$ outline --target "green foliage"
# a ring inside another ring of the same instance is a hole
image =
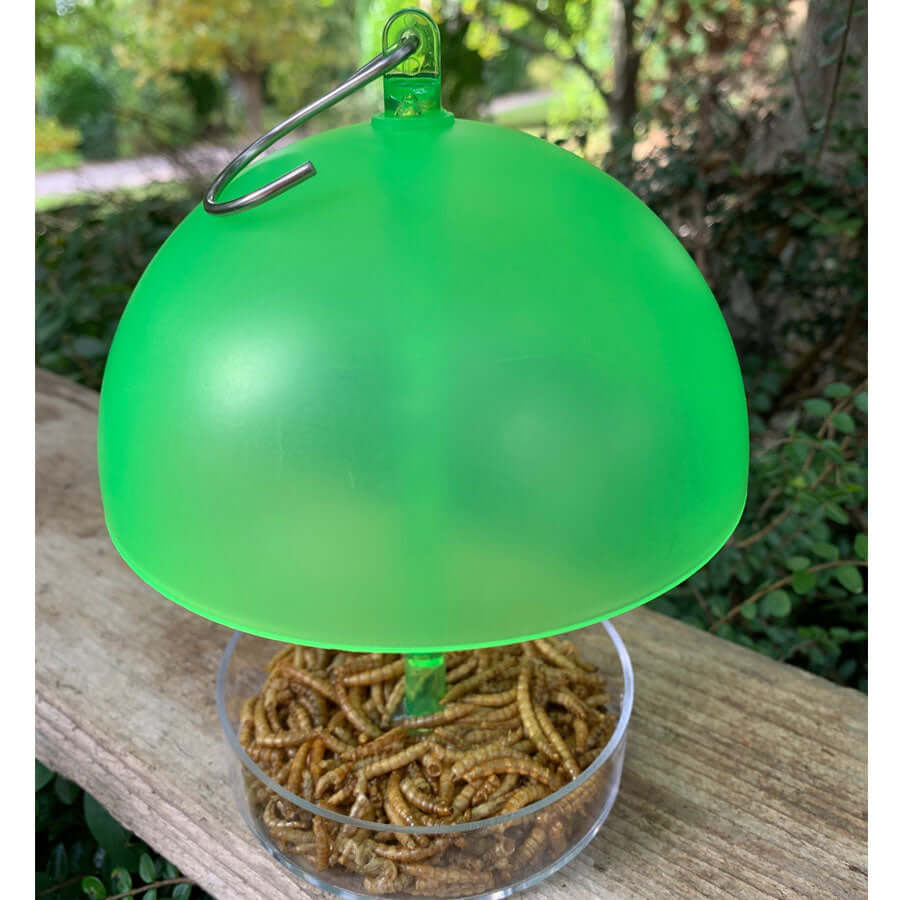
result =
[[[820,397],[809,398],[796,409],[764,420],[756,413],[747,510],[731,541],[710,564],[652,606],[775,658],[797,664],[837,682],[865,690],[867,686],[866,509],[866,414],[854,400],[864,392],[864,383],[854,389],[838,381],[825,386]],[[777,392],[781,381],[770,369],[754,371],[754,361],[744,366],[753,411],[760,395]],[[761,405],[771,411],[769,397]]]
[[[181,877],[177,869],[120,824],[89,794],[36,761],[35,797],[36,807],[36,853],[35,894],[58,900],[105,900],[129,891],[138,879],[149,887],[141,896],[151,894],[159,900],[185,900],[192,896],[197,900],[211,900],[206,894]],[[179,879],[175,884],[159,884]]]
[[[117,119],[110,99],[115,96],[115,88],[108,73],[98,64],[75,51],[64,51],[57,54],[45,77],[40,106],[45,114],[80,133],[80,150],[86,159],[100,159],[116,157],[117,152]]]
[[[97,389],[115,328],[136,281],[162,242],[194,204],[186,191],[156,191],[137,198],[103,198],[61,209],[40,213],[36,217],[36,351],[38,364]]]

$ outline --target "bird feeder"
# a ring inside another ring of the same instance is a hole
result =
[[[606,620],[664,593],[703,566],[729,538],[744,508],[748,463],[747,415],[737,357],[719,307],[689,255],[659,219],[621,184],[573,154],[523,133],[456,118],[440,106],[440,33],[420,10],[403,10],[384,26],[384,52],[335,90],[288,119],[237,157],[159,251],[133,292],[112,344],[101,393],[98,445],[100,483],[108,531],[123,559],[156,591],[200,615],[238,630],[219,675],[220,710],[233,740],[238,727],[233,702],[262,671],[259,655],[275,641],[348,653],[404,654],[407,703],[398,716],[435,713],[446,690],[446,658],[462,651],[539,642],[570,631],[587,635],[621,685],[612,703],[623,726],[606,758],[509,818],[412,824],[372,821],[287,790],[234,742],[241,770],[278,795],[274,808],[294,807],[297,841],[278,840],[245,790],[247,820],[279,859],[315,883],[354,896],[384,893],[472,896],[527,886],[565,862],[596,833],[616,794],[632,685],[626,652]],[[385,110],[367,123],[326,131],[252,162],[279,138],[360,86],[383,77]],[[393,863],[397,879],[341,864],[314,867],[298,834],[321,818],[313,839],[389,845],[383,833],[397,834],[411,861]],[[545,832],[530,868],[495,867],[469,880],[424,851],[428,836],[457,852],[507,837],[516,852]],[[553,833],[553,808],[577,829]]]

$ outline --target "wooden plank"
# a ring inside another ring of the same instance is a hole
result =
[[[637,697],[620,797],[605,827],[583,855],[527,896],[542,900],[599,898],[864,897],[866,892],[866,697],[648,611],[638,609],[615,622],[631,652],[637,679]],[[226,751],[214,707],[214,676],[229,632],[163,599],[135,577],[114,552],[105,530],[96,480],[95,441],[97,394],[42,371],[37,382],[37,596],[36,728],[38,758],[89,790],[121,820],[220,900],[271,900],[326,897],[284,871],[257,844],[240,819],[223,776]]]

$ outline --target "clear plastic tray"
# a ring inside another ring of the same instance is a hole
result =
[[[346,816],[301,798],[273,780],[249,757],[237,739],[241,702],[258,691],[265,680],[265,664],[285,644],[236,632],[231,639],[221,660],[216,687],[217,706],[228,746],[229,777],[242,816],[265,849],[290,870],[320,888],[350,898],[381,896],[400,897],[414,896],[407,891],[392,890],[391,870],[380,856],[364,864],[372,869],[367,875],[354,872],[338,863],[318,872],[302,850],[269,833],[263,817],[265,804],[259,800],[265,790],[276,792],[282,807],[294,811],[303,822],[320,816],[333,835],[354,835],[357,848],[347,847],[347,853],[360,854],[368,839],[384,840],[386,834],[412,836],[398,839],[411,845],[422,837],[437,838],[453,848],[453,868],[442,866],[441,856],[423,860],[415,870],[423,887],[418,896],[466,898],[484,897],[501,898],[536,884],[569,862],[595,837],[610,813],[618,792],[634,695],[634,680],[629,656],[616,630],[606,621],[565,635],[607,680],[608,709],[619,717],[610,741],[593,763],[574,780],[539,801],[507,815],[449,825],[420,827],[378,823]],[[354,860],[357,869],[362,861],[358,855]]]

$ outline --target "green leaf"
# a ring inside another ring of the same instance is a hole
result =
[[[166,861],[165,864],[163,874],[166,879],[173,879],[179,877],[180,874],[178,869],[170,861]]]
[[[857,594],[863,590],[863,580],[858,568],[855,566],[848,565],[836,568],[834,574],[845,588],[852,593]]]
[[[859,557],[864,560],[867,560],[867,554],[868,542],[866,534],[858,534],[854,541],[854,550]]]
[[[854,397],[854,402],[858,409],[863,413],[867,413],[868,409],[867,404],[867,392],[861,392]]]
[[[157,889],[153,888],[145,892],[142,896],[144,900],[157,900]]]
[[[757,604],[754,602],[746,603],[742,606],[742,615],[748,620],[752,620],[756,618],[758,610]]]
[[[93,796],[85,792],[83,807],[88,828],[93,838],[106,853],[113,865],[131,869],[137,867],[136,850],[126,846],[131,832],[115,820]]]
[[[39,791],[49,783],[54,778],[55,773],[50,770],[37,760],[35,760],[35,792]]]
[[[836,428],[843,433],[848,434],[852,434],[855,430],[856,425],[852,417],[849,414],[841,412],[834,415],[831,420]]]
[[[832,404],[826,400],[818,398],[806,400],[804,406],[808,414],[817,418],[823,418],[832,412]]]
[[[77,799],[81,790],[79,786],[73,782],[60,776],[55,779],[54,788],[54,792],[59,799],[66,805],[72,805]]]
[[[766,595],[763,599],[761,605],[763,616],[784,617],[790,613],[792,603],[790,595],[785,590],[776,590]]]
[[[837,382],[827,386],[824,391],[825,395],[831,398],[842,398],[852,394],[852,388],[846,384],[841,382]]]
[[[787,566],[790,570],[794,571],[808,568],[811,562],[807,557],[801,556],[792,556],[787,561]]]
[[[122,893],[130,890],[133,884],[130,872],[125,867],[117,867],[112,870],[110,877],[117,893]]]
[[[84,893],[93,900],[104,900],[107,896],[107,891],[101,880],[95,876],[85,876],[81,882],[81,888]]]
[[[172,895],[172,900],[187,900],[190,896],[192,887],[191,883],[183,882],[175,886]]]
[[[792,580],[792,584],[795,592],[802,595],[809,592],[815,588],[816,582],[816,578],[815,573],[811,573],[807,571],[795,571]]]
[[[840,506],[833,502],[827,502],[822,506],[826,516],[839,524],[846,525],[849,521],[849,517],[845,511]]]
[[[153,882],[156,878],[155,866],[151,857],[146,853],[142,853],[139,862],[139,875],[145,883]]]
[[[825,560],[831,561],[839,558],[839,550],[835,545],[824,541],[820,541],[813,544],[811,548],[813,553]]]

